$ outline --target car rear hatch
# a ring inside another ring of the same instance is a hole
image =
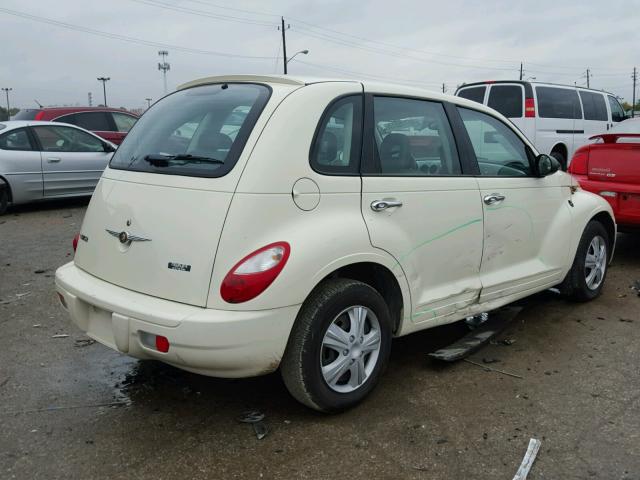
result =
[[[593,138],[600,138],[603,142],[591,145],[589,153],[587,174],[589,179],[592,180],[640,185],[640,135],[604,134]]]
[[[284,96],[293,90],[250,83],[233,83],[229,82],[195,86],[175,93],[158,102],[138,121],[117,151],[98,185],[85,216],[75,260],[78,267],[99,278],[119,286],[142,293],[192,305],[205,306],[217,247],[227,212],[244,165],[270,113]]]

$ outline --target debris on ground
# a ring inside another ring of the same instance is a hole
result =
[[[640,280],[636,280],[631,287],[631,289],[635,291],[638,297],[639,296],[640,298]]]
[[[465,358],[463,361],[478,366],[482,368],[486,371],[490,371],[498,373],[520,379],[525,379],[522,376],[512,373],[497,369],[481,364]]]
[[[67,338],[70,336],[67,334],[55,334],[57,335],[53,335],[51,338],[57,339],[58,338]]]
[[[540,440],[535,439],[531,438],[526,452],[522,462],[518,470],[512,480],[526,480],[528,474],[536,458],[536,456],[540,448],[541,444]]]
[[[44,269],[39,269],[34,271],[35,274],[42,274],[46,272],[48,270]]]
[[[256,410],[247,411],[242,414],[238,417],[238,421],[242,423],[247,423],[252,425],[255,434],[257,439],[260,440],[267,436],[268,432],[268,429],[266,425],[263,421],[265,417],[264,414]]]
[[[505,346],[510,346],[516,343],[516,339],[512,338],[508,339],[504,339],[499,341],[498,343]]]
[[[482,361],[483,363],[488,364],[495,363],[499,363],[500,361],[499,359],[495,358],[483,358]]]
[[[39,328],[43,325],[39,324],[36,324],[32,325],[32,328]]]
[[[619,318],[619,321],[622,322],[629,323],[633,323],[634,321],[633,319],[625,318]]]
[[[89,346],[94,344],[96,341],[92,339],[88,338],[86,339],[79,339],[75,340],[74,345],[74,347],[78,347],[81,348]]]
[[[465,320],[466,325],[472,330],[478,327],[484,323],[489,319],[489,312],[484,312],[474,316],[467,317]]]

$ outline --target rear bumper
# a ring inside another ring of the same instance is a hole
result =
[[[591,180],[584,176],[576,176],[581,186],[585,190],[598,195],[605,199],[611,205],[619,230],[631,229],[640,227],[640,185],[635,185],[610,181],[605,181]]]
[[[139,359],[155,359],[186,370],[211,376],[234,378],[260,375],[277,370],[300,305],[260,311],[229,311],[206,309],[165,300],[131,291],[99,279],[78,268],[71,262],[59,268],[56,273],[56,290],[65,299],[65,307],[74,323],[90,337],[115,350]],[[161,353],[143,342],[146,334],[165,336],[170,341],[170,347],[168,353]]]

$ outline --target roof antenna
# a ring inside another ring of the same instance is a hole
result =
[[[43,105],[40,104],[37,99],[34,99],[34,102],[40,107],[38,108],[43,108]]]

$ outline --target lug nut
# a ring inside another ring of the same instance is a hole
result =
[[[356,339],[355,338],[352,334],[349,338],[351,343],[352,342]]]

